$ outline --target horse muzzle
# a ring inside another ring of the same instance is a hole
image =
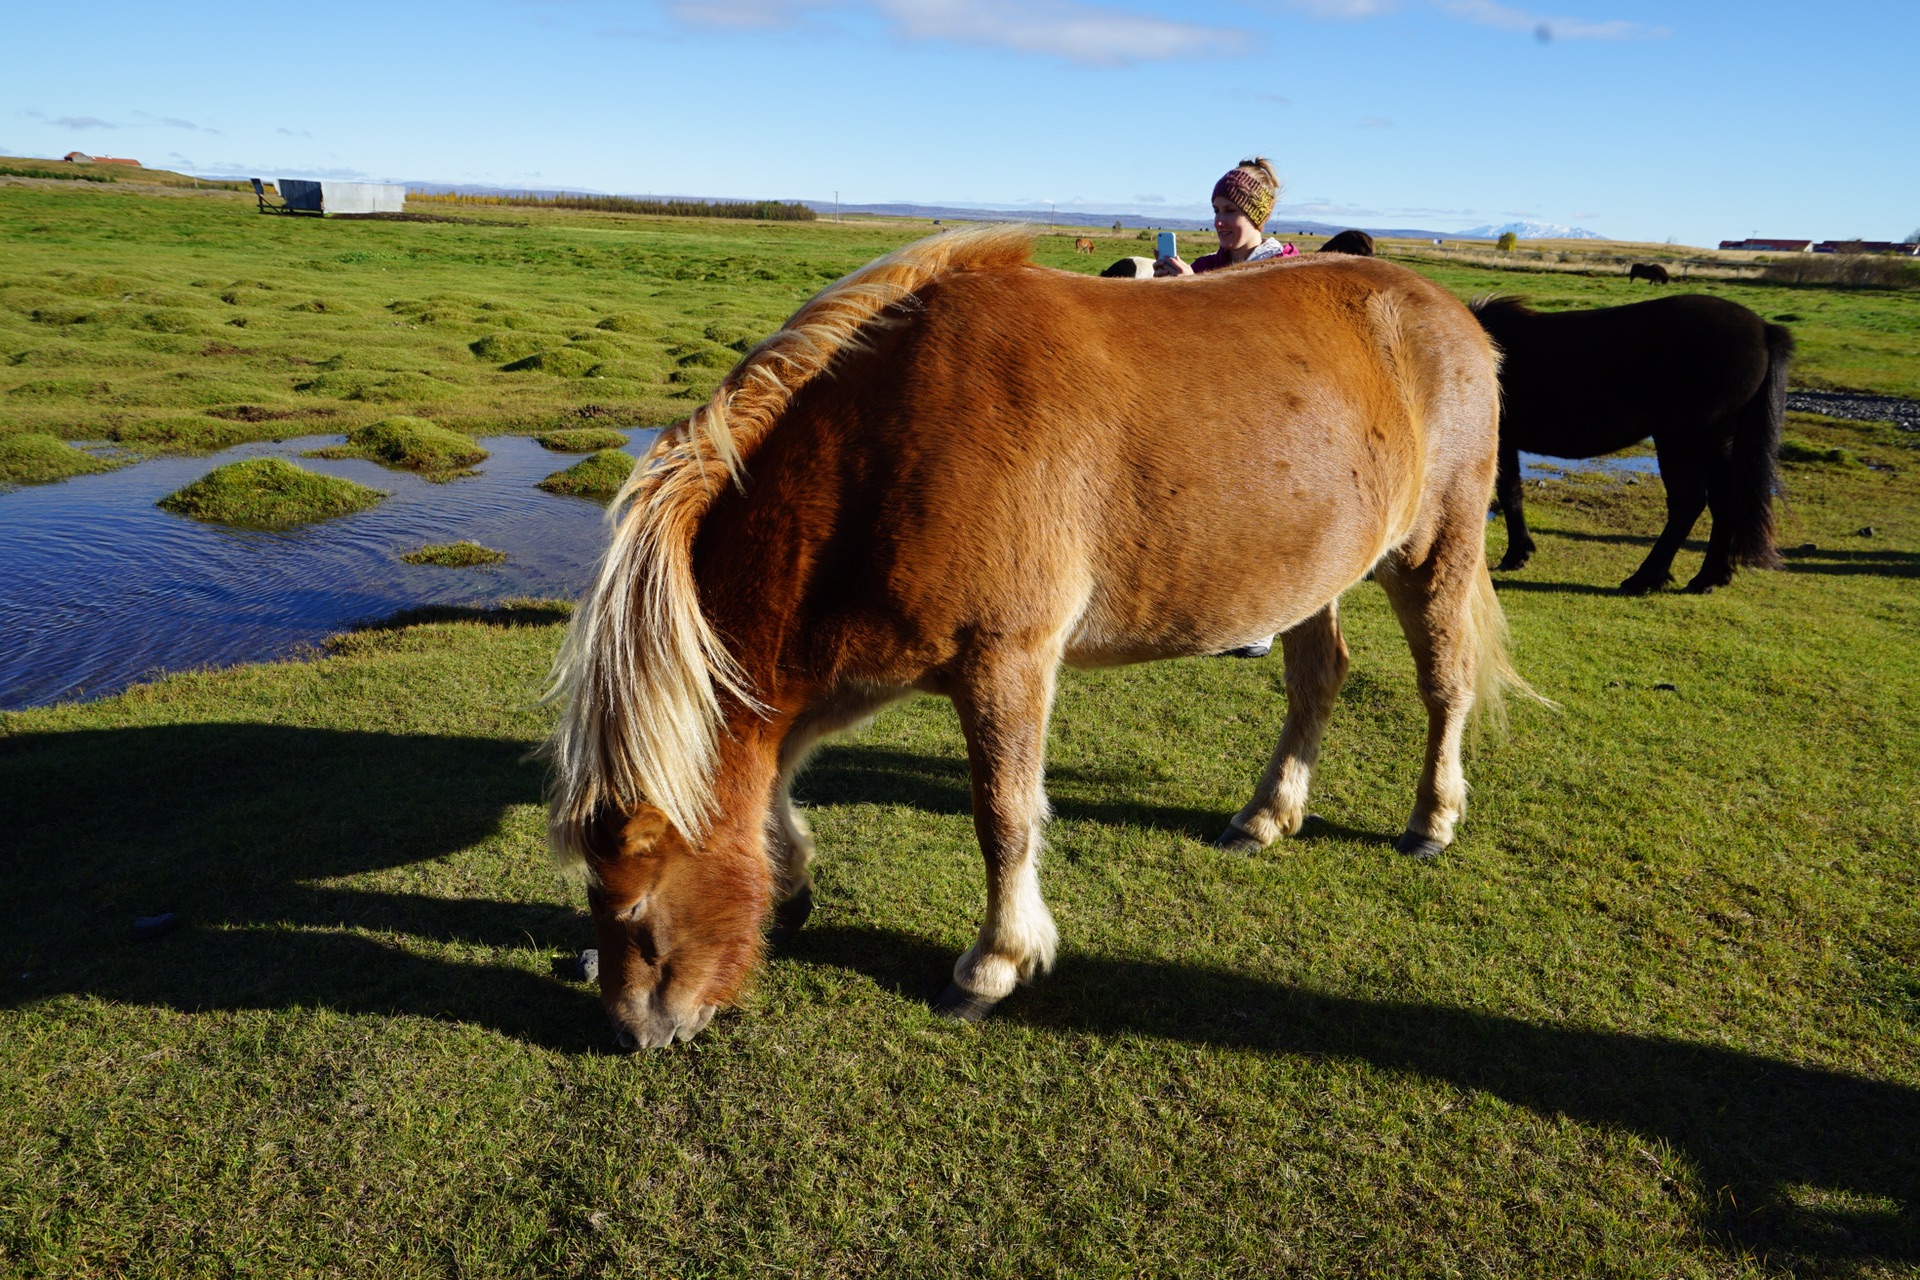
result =
[[[626,1006],[609,1014],[616,1042],[623,1051],[631,1051],[668,1047],[676,1041],[689,1041],[708,1025],[717,1009],[717,1005],[701,1005],[680,1014],[657,1006],[647,1000],[645,1008],[636,1010]]]

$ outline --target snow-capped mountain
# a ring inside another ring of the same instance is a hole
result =
[[[1522,220],[1500,225],[1488,225],[1454,233],[1461,238],[1496,238],[1511,231],[1518,239],[1606,239],[1600,234],[1589,230],[1530,220]]]

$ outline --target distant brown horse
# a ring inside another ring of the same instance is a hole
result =
[[[1629,272],[1629,281],[1645,279],[1650,283],[1663,285],[1670,282],[1670,276],[1665,267],[1659,264],[1637,263],[1631,265]]]
[[[1217,653],[1282,630],[1289,713],[1267,772],[1218,843],[1248,850],[1298,830],[1306,815],[1309,776],[1348,661],[1335,614],[1340,593],[1371,570],[1384,587],[1411,647],[1429,719],[1425,763],[1401,850],[1431,857],[1451,840],[1466,803],[1459,748],[1470,709],[1511,676],[1484,554],[1484,516],[1495,476],[1496,383],[1492,347],[1465,308],[1424,278],[1386,262],[1333,256],[1240,267],[1145,287],[1033,266],[1024,232],[991,228],[921,240],[825,289],[743,359],[702,409],[664,434],[621,493],[613,542],[556,662],[556,688],[567,704],[551,741],[550,834],[558,852],[584,868],[598,941],[603,1001],[624,1046],[658,1046],[693,1036],[743,985],[760,957],[766,917],[790,933],[810,911],[813,838],[788,796],[794,777],[824,738],[917,691],[953,699],[971,762],[974,823],[987,866],[987,916],[937,1007],[974,1018],[1052,963],[1057,933],[1039,888],[1044,740],[1058,670]],[[1236,376],[1219,377],[1218,352],[1231,349]]]
[[[1093,254],[1095,247],[1095,241],[1088,237],[1080,237],[1075,240],[1075,249],[1076,253]]]

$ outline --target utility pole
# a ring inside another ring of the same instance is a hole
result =
[[[835,192],[834,211],[834,219],[836,223],[840,221],[839,206],[839,193],[837,188]]]
[[[1054,213],[1055,211],[1055,202],[1049,200],[1049,231],[1053,230],[1055,219]]]

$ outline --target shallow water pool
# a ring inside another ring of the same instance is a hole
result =
[[[163,672],[275,659],[359,623],[420,605],[490,602],[513,596],[576,597],[584,591],[606,539],[603,507],[593,502],[548,494],[532,486],[580,457],[547,451],[525,436],[485,437],[491,455],[473,476],[439,484],[363,461],[301,458],[301,452],[342,441],[330,435],[239,446],[207,457],[155,459],[103,474],[0,492],[0,710],[108,694]],[[189,520],[155,508],[155,501],[227,462],[258,456],[282,456],[312,470],[357,481],[391,495],[372,510],[283,532],[241,530]],[[399,555],[423,544],[469,539],[509,554],[504,564],[460,569],[405,564]],[[627,449],[637,455],[651,443],[653,431],[632,431]]]

